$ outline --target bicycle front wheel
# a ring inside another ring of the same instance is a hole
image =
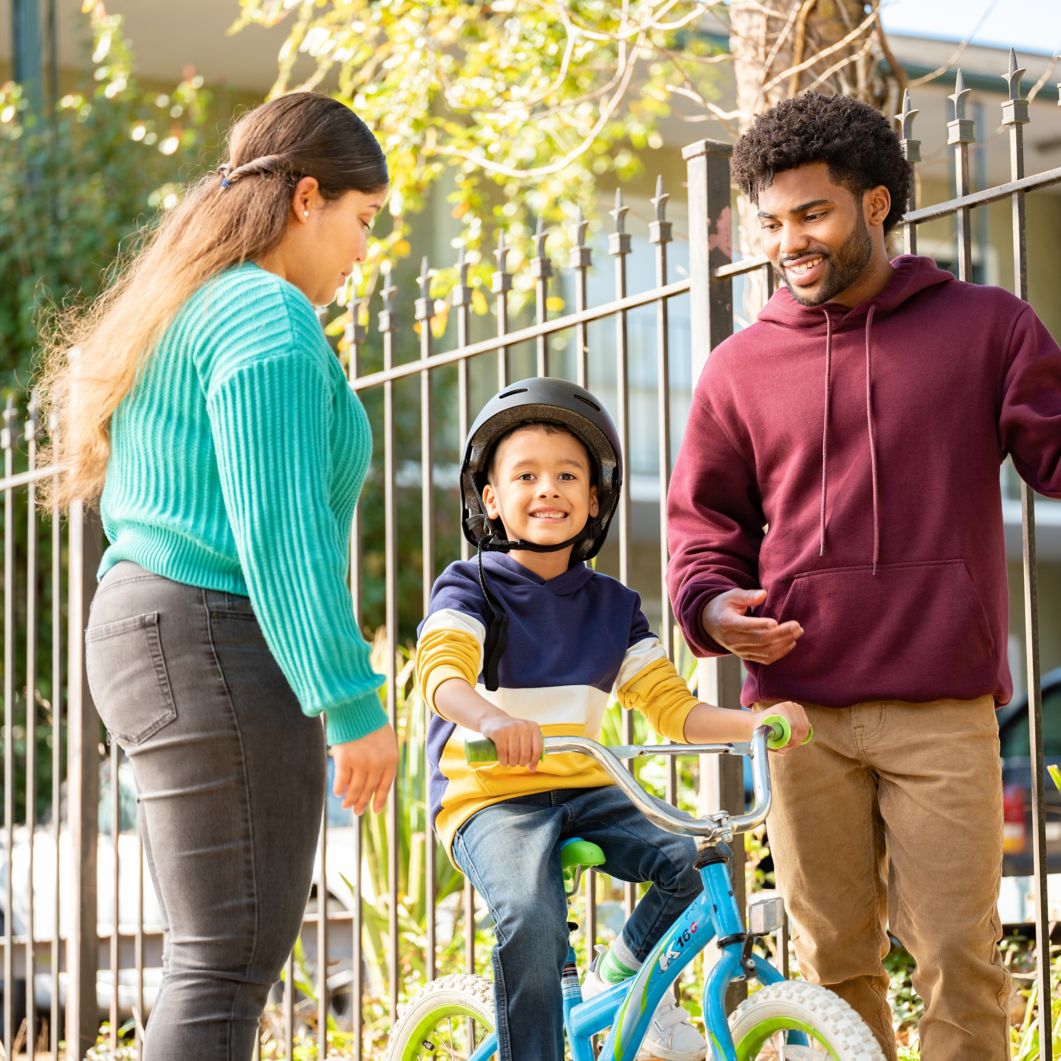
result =
[[[730,1028],[739,1061],[884,1061],[883,1052],[868,1027],[848,1004],[824,987],[800,981],[786,981],[764,987],[739,1006],[730,1017]]]
[[[494,1005],[492,985],[484,978],[472,975],[457,974],[442,977],[429,983],[415,996],[401,1015],[390,1036],[387,1051],[387,1061],[466,1061],[494,1030]]]

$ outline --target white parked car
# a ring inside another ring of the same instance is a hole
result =
[[[101,766],[97,886],[97,933],[99,942],[97,996],[101,1017],[111,1011],[115,977],[112,964],[113,928],[117,920],[118,1012],[125,1019],[137,1009],[140,988],[136,960],[138,934],[143,948],[143,1002],[149,1012],[161,978],[163,916],[145,864],[136,826],[136,796],[130,763],[122,757],[118,771],[118,820],[117,849],[112,826],[114,802],[109,760]],[[355,899],[347,882],[354,876],[355,829],[353,817],[329,791],[326,863],[328,981],[333,1012],[349,1013]],[[63,883],[71,864],[70,837],[65,827],[60,828],[58,840],[58,872],[56,868],[56,839],[53,826],[45,821],[33,830],[33,926],[35,942],[34,999],[39,1015],[49,1011],[56,978],[51,967],[51,942],[54,936],[57,897],[61,940],[68,936],[77,895]],[[30,907],[29,871],[30,845],[26,827],[15,828],[11,859],[13,899],[11,917],[15,956],[14,998],[17,1028],[25,1012],[26,947]],[[307,969],[316,970],[318,902],[315,882],[301,935]],[[0,847],[0,897],[4,894],[8,869],[6,845]],[[58,973],[60,1006],[65,1001],[66,973]],[[318,844],[313,882],[320,881],[321,850]],[[5,931],[4,911],[0,908],[0,939]],[[0,1000],[5,986],[0,981]]]

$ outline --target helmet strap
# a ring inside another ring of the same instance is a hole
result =
[[[492,535],[488,535],[486,539],[480,541],[477,552],[479,582],[491,617],[484,644],[484,683],[487,690],[496,691],[499,686],[499,668],[500,660],[507,647],[508,633],[508,617],[503,607],[489,588],[483,561],[483,554],[486,540],[492,539]]]
[[[479,550],[506,552],[521,550],[542,553],[556,552],[575,545],[589,537],[592,521],[589,521],[580,533],[560,543],[547,545],[526,541],[521,539],[511,540],[499,537],[492,533],[485,535],[479,542],[478,546]]]

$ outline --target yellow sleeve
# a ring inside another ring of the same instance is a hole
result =
[[[698,702],[669,659],[664,657],[652,660],[617,690],[619,702],[625,709],[637,709],[643,714],[657,733],[674,740],[684,742],[684,725],[687,718]]]
[[[454,678],[461,678],[474,688],[481,668],[482,644],[474,634],[464,630],[449,628],[436,628],[424,632],[417,644],[416,657],[417,685],[431,711],[440,714],[435,705],[434,698],[437,689],[444,681]]]

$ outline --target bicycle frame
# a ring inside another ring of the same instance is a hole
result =
[[[635,976],[586,1001],[576,984],[565,988],[563,1003],[564,1026],[573,1061],[596,1061],[591,1038],[610,1027],[599,1057],[603,1061],[634,1061],[658,1004],[683,969],[713,940],[719,939],[721,953],[706,979],[703,994],[703,1013],[713,1061],[738,1061],[725,1010],[725,992],[730,981],[755,977],[765,986],[785,979],[765,958],[744,950],[747,938],[742,915],[734,899],[727,859],[720,855],[697,862],[704,890],[662,936]],[[682,821],[654,806],[618,760],[638,755],[710,752],[739,754],[737,745],[716,745],[602,748],[594,742],[578,737],[547,737],[546,748],[552,751],[577,751],[593,756],[645,815],[665,829],[698,837],[698,852],[703,857],[719,841],[754,827],[765,819],[772,799],[766,761],[767,729],[758,729],[751,742],[755,806],[746,815],[719,815],[699,821]],[[486,1061],[497,1053],[496,1034],[491,1034],[470,1057],[468,1061]],[[574,963],[574,951],[569,947],[568,962]]]
[[[595,1061],[591,1037],[611,1027],[599,1057],[611,1061],[634,1061],[657,1005],[683,969],[714,939],[727,940],[706,981],[703,996],[703,1009],[713,1061],[738,1061],[735,1047],[729,1033],[724,1003],[727,984],[744,976],[742,953],[745,936],[743,921],[733,895],[727,863],[718,861],[699,868],[704,890],[664,934],[634,977],[585,1002],[581,997],[564,997],[564,1025],[573,1061]],[[757,954],[751,954],[756,978],[765,985],[785,979],[771,964]],[[490,1035],[468,1061],[485,1061],[497,1053],[496,1035]]]

